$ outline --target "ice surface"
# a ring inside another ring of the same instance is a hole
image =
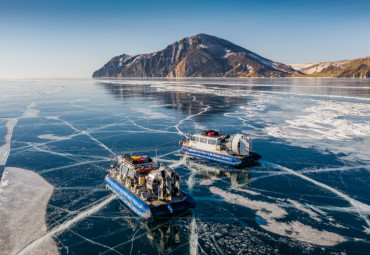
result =
[[[3,195],[7,198],[0,206],[1,223],[2,225],[0,233],[0,246],[2,249],[2,254],[17,254],[30,242],[44,235],[47,231],[45,219],[46,210],[46,206],[53,191],[53,187],[38,175],[31,171],[19,168],[7,167],[6,170],[9,184],[3,192]],[[53,239],[49,237],[44,239],[42,246],[36,245],[32,250],[25,254],[58,254],[58,249]]]
[[[325,231],[321,231],[297,221],[293,221],[287,222],[279,220],[287,216],[287,212],[283,209],[274,204],[261,201],[256,201],[236,194],[230,193],[215,187],[211,187],[210,190],[213,193],[221,196],[228,202],[234,204],[244,206],[256,210],[256,215],[267,221],[267,224],[260,225],[261,227],[271,232],[284,236],[288,236],[294,239],[319,245],[329,246],[333,246],[346,240],[347,239],[335,233]]]
[[[358,213],[361,218],[366,222],[367,226],[364,226],[365,229],[368,229],[370,226],[370,221],[367,216],[368,215],[370,214],[370,206],[354,199],[350,197],[342,192],[323,183],[317,181],[304,175],[297,172],[291,169],[271,163],[272,162],[263,162],[266,164],[273,165],[271,166],[277,167],[292,174],[312,183],[320,187],[328,190],[340,197],[349,202]]]
[[[92,206],[84,211],[81,212],[71,219],[66,221],[63,223],[46,232],[46,233],[38,238],[33,240],[26,246],[22,248],[18,254],[27,254],[34,251],[36,247],[37,247],[44,242],[48,240],[48,239],[62,231],[63,231],[69,228],[74,224],[75,224],[79,221],[98,211],[112,201],[115,197],[112,195],[107,198]]]
[[[31,254],[39,244],[48,246],[48,240],[55,240],[61,253],[78,254],[84,252],[107,254],[150,254],[154,253],[203,254],[262,254],[329,253],[366,251],[370,230],[368,219],[370,214],[368,197],[369,157],[370,140],[368,82],[350,79],[221,79],[128,79],[61,81],[27,81],[37,87],[27,86],[20,87],[4,86],[6,97],[0,96],[1,143],[2,163],[34,170],[55,186],[46,214],[48,231],[24,244],[22,252]],[[163,223],[158,226],[147,226],[122,204],[107,195],[103,180],[111,158],[116,153],[144,153],[154,158],[157,150],[158,162],[168,164],[181,175],[181,189],[193,195],[197,202],[197,208],[194,215],[173,219],[171,224],[176,222],[177,240],[171,239],[169,228],[162,229]],[[206,128],[216,128],[228,133],[244,133],[254,138],[254,149],[264,157],[261,166],[248,168],[252,178],[247,185],[235,187],[230,185],[230,176],[226,174],[208,178],[196,169],[187,166],[185,156],[179,160],[179,139]],[[13,185],[5,170],[2,180],[1,206],[10,199],[5,193]]]
[[[296,201],[291,199],[287,199],[287,201],[294,205],[297,209],[306,213],[313,219],[319,222],[323,221],[322,220],[319,216],[316,211],[311,210],[305,206],[300,203],[299,203]]]
[[[369,105],[364,103],[343,102],[325,101],[317,101],[317,105],[304,109],[304,115],[297,116],[297,119],[286,121],[287,125],[276,127],[267,127],[267,133],[271,129],[270,134],[276,136],[287,138],[297,139],[304,132],[306,135],[305,139],[314,142],[321,139],[338,140],[348,139],[354,137],[363,137],[370,136],[370,121],[359,119],[357,120],[352,117],[365,117],[366,119],[370,119]]]
[[[2,196],[2,194],[4,190],[5,187],[8,186],[9,182],[7,178],[7,174],[8,174],[4,169],[4,171],[1,177],[0,182],[0,206],[1,206],[2,201],[7,199],[7,198]]]
[[[9,119],[6,126],[7,126],[7,133],[5,137],[5,145],[0,146],[0,165],[5,165],[7,161],[8,155],[9,157],[11,139],[12,139],[13,130],[19,119],[26,118],[33,118],[38,116],[39,110],[32,109],[37,105],[34,103],[30,103],[27,107],[23,112],[22,116],[16,117],[18,118],[13,118]]]
[[[198,228],[195,217],[193,217],[191,224],[191,231],[189,243],[190,245],[190,254],[193,255],[197,255],[198,253],[198,239],[197,228]]]
[[[175,117],[170,116],[160,112],[156,112],[150,109],[146,108],[136,108],[136,111],[142,114],[140,118],[149,119],[172,119]]]

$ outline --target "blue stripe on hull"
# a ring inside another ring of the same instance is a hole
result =
[[[222,154],[215,153],[196,149],[183,146],[182,147],[181,151],[190,155],[215,161],[235,166],[239,165],[243,162],[240,159],[235,157]]]
[[[152,213],[149,206],[143,201],[122,185],[109,175],[108,174],[105,178],[105,182],[107,183],[110,190],[123,202],[131,209],[140,217],[144,219],[148,219],[152,218]]]
[[[159,216],[170,216],[175,214],[186,210],[189,208],[195,208],[196,204],[195,200],[190,195],[185,193],[187,197],[184,201],[175,203],[171,203],[151,208],[142,200],[137,196],[130,191],[124,186],[118,182],[108,174],[105,178],[105,182],[107,183],[109,189],[123,202],[131,209],[140,217],[144,219],[148,219]]]

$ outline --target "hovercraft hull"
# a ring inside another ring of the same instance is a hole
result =
[[[250,164],[254,162],[260,158],[260,155],[254,153],[250,155],[246,156],[241,159],[237,157],[229,155],[221,154],[204,150],[197,149],[185,146],[182,146],[181,152],[193,156],[210,160],[226,164],[231,165],[236,167]]]
[[[127,188],[112,177],[108,174],[105,178],[105,181],[109,190],[113,192],[120,200],[142,219],[151,219],[155,217],[159,217],[172,216],[185,211],[191,208],[195,208],[196,204],[194,199],[190,195],[186,194],[187,196],[185,200],[180,202],[172,203],[168,203],[163,205],[157,206],[151,206],[146,203],[136,195]]]

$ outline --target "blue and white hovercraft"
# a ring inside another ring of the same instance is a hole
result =
[[[242,134],[236,134],[232,136],[213,130],[207,130],[194,135],[190,138],[188,138],[184,141],[180,141],[180,145],[183,145],[181,150],[184,154],[215,161],[238,167],[248,166],[258,164],[258,160],[262,157],[259,154],[252,152],[252,142],[250,138]]]
[[[157,217],[166,217],[176,215],[196,206],[194,199],[188,194],[180,190],[179,183],[179,176],[175,171],[168,167],[164,166],[157,166],[156,162],[153,162],[151,158],[147,156],[132,156],[127,155],[123,156],[116,156],[116,162],[108,169],[108,173],[105,178],[106,188],[111,191],[134,212],[140,217],[144,219],[151,219]]]

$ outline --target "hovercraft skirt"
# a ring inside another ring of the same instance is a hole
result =
[[[121,184],[119,183],[113,178],[109,175],[105,176],[105,181],[109,189],[124,203],[131,209],[140,217],[144,219],[148,219],[152,218],[152,213],[149,206],[147,204],[134,194]]]

